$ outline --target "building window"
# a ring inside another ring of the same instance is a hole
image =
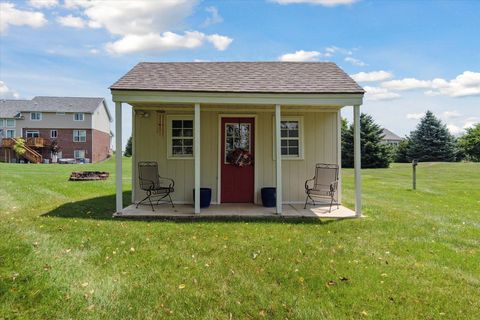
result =
[[[291,117],[287,116],[281,118],[280,126],[281,134],[281,151],[282,159],[299,160],[303,159],[303,117]],[[274,144],[275,146],[275,125],[273,125],[274,132],[273,136]]]
[[[27,130],[26,133],[26,138],[32,138],[39,137],[39,131],[33,130]]]
[[[74,158],[77,159],[84,159],[85,157],[85,150],[74,150]]]
[[[57,138],[58,136],[58,131],[56,130],[50,130],[50,138]]]
[[[84,121],[84,113],[74,113],[74,121]]]
[[[168,138],[167,142],[168,154],[169,158],[180,158],[184,159],[193,157],[193,144],[194,134],[193,121],[193,117],[189,116],[173,116],[168,118]]]
[[[5,126],[4,123],[4,119],[1,119],[0,117],[0,128]]]
[[[34,121],[38,121],[42,120],[42,113],[40,112],[31,112],[30,115],[30,119]]]
[[[6,119],[6,127],[15,127],[15,119]]]
[[[73,141],[76,142],[86,142],[86,130],[73,130]]]
[[[15,138],[15,130],[13,129],[7,129],[6,132],[6,138]]]

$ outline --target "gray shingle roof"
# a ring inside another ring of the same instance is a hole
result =
[[[104,100],[103,98],[97,97],[60,97],[38,96],[30,100],[0,100],[0,117],[6,118],[8,117],[12,117],[19,112],[37,111],[42,112],[76,112],[93,113]],[[107,113],[110,115],[107,107]]]
[[[383,136],[384,134],[383,140],[394,140],[399,141],[403,140],[402,138],[394,133],[387,129],[383,128]]]
[[[24,111],[31,111],[54,112],[78,112],[93,113],[98,107],[104,99],[97,97],[57,97],[41,96],[37,96],[32,99],[33,103],[33,109],[29,110],[21,110]]]
[[[335,63],[329,62],[167,62],[163,63],[143,62],[137,65],[110,87],[110,89],[127,90],[183,91],[206,92],[280,93],[364,93],[363,89],[341,69]]]
[[[27,108],[34,103],[30,100],[7,100],[1,99],[0,102],[0,118],[13,118],[17,114],[23,109]]]

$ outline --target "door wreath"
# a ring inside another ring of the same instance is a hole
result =
[[[251,153],[241,148],[237,148],[233,150],[227,155],[227,162],[235,166],[241,167],[248,166],[252,165],[253,161],[253,158]]]

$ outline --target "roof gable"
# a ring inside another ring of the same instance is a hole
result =
[[[334,63],[330,62],[167,62],[163,63],[143,62],[137,65],[109,88],[113,90],[134,90],[206,92],[269,93],[354,93],[363,94],[364,90],[359,85]]]

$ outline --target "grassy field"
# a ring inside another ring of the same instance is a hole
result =
[[[363,170],[364,219],[335,221],[137,221],[113,220],[111,216],[114,206],[114,175],[105,182],[67,182],[69,172],[84,168],[114,172],[113,160],[104,163],[91,165],[32,165],[0,164],[0,319],[263,319],[360,319],[480,319],[480,164],[464,163],[421,163],[418,168],[418,191],[410,190],[411,166],[394,164],[391,169]],[[344,170],[345,206],[353,206],[353,171]],[[124,163],[124,188],[129,191],[131,171],[128,158]],[[131,196],[125,191],[125,201]]]

